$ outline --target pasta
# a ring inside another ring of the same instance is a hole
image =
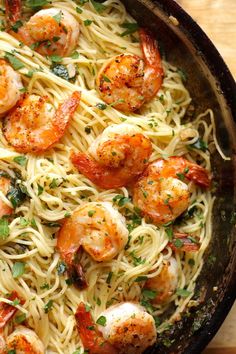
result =
[[[1,129],[0,134],[0,168],[14,178],[20,179],[27,196],[23,203],[15,208],[14,216],[9,224],[9,236],[0,238],[0,301],[9,302],[5,296],[15,290],[25,301],[24,305],[16,304],[17,309],[26,316],[27,325],[35,331],[44,344],[48,353],[73,353],[83,346],[76,329],[74,314],[80,301],[90,304],[93,317],[98,318],[101,312],[111,305],[124,301],[142,301],[143,279],[152,278],[161,272],[164,260],[169,260],[174,252],[169,245],[168,226],[157,226],[142,218],[133,205],[130,190],[124,187],[117,189],[101,190],[75,169],[70,160],[71,151],[86,152],[93,141],[107,126],[124,122],[139,127],[152,142],[153,146],[151,161],[161,157],[166,158],[173,155],[183,156],[211,171],[210,152],[217,148],[222,158],[226,158],[218,146],[215,135],[214,115],[211,108],[197,116],[186,118],[191,112],[191,98],[179,69],[164,61],[164,82],[156,97],[143,105],[137,113],[126,114],[101,101],[95,87],[95,79],[98,72],[107,59],[124,52],[142,56],[136,32],[126,36],[120,36],[125,30],[121,24],[134,22],[119,0],[106,0],[101,11],[96,11],[93,2],[87,2],[82,6],[71,0],[53,1],[47,6],[69,11],[79,23],[81,31],[77,47],[71,56],[59,59],[59,64],[54,61],[59,58],[43,57],[34,50],[24,45],[4,30],[0,32],[0,58],[6,58],[14,66],[14,60],[21,64],[19,70],[25,89],[30,93],[48,97],[51,104],[56,108],[76,90],[82,91],[81,101],[62,139],[41,155],[29,154],[21,155],[9,146]],[[67,277],[64,266],[56,249],[56,234],[60,226],[59,221],[69,216],[78,206],[88,202],[111,202],[126,219],[130,241],[115,259],[99,263],[93,260],[86,252],[82,252],[80,261],[86,274],[88,289],[78,290]],[[191,199],[188,211],[180,221],[178,228],[180,232],[192,234],[199,238],[200,249],[195,253],[175,252],[178,268],[178,289],[184,291],[175,292],[164,305],[157,305],[152,310],[152,316],[163,319],[156,329],[162,333],[167,324],[179,319],[186,307],[194,304],[193,298],[196,280],[203,266],[203,256],[210,241],[212,232],[211,217],[214,199],[210,191],[204,192],[190,182]],[[23,264],[25,271],[17,278],[12,271],[16,262]],[[62,64],[69,81],[55,75],[58,65]],[[163,316],[172,303],[175,309],[169,317]],[[0,198],[11,208],[11,202],[1,193]],[[13,330],[9,325],[4,328],[5,337]],[[5,15],[0,13],[2,28],[5,24]],[[24,17],[30,16],[30,10],[26,7]],[[205,142],[202,150],[198,142]],[[4,5],[0,0],[0,9]]]

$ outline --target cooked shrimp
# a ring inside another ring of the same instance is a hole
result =
[[[6,196],[10,188],[11,184],[11,183],[10,179],[2,176],[0,176],[0,191]],[[4,216],[5,215],[11,215],[13,210],[11,207],[10,207],[0,199],[0,218]]]
[[[75,48],[78,42],[79,32],[79,24],[75,19],[68,11],[57,8],[50,8],[48,9],[44,9],[39,11],[30,18],[28,22],[18,29],[17,33],[12,32],[11,34],[28,46],[33,46],[34,50],[43,55],[53,55],[67,56],[71,54]]]
[[[144,170],[147,164],[152,151],[152,148],[150,140],[140,133],[137,128],[129,124],[121,124],[119,125],[113,125],[105,129],[101,135],[93,142],[89,149],[90,156],[84,153],[80,153],[72,154],[71,160],[78,170],[98,186],[105,189],[122,187],[127,185],[134,181]]]
[[[151,163],[134,186],[133,191],[133,201],[136,206],[139,207],[145,216],[150,218],[154,222],[158,224],[166,223],[174,220],[188,208],[190,200],[190,192],[188,186],[185,182],[185,179],[190,180],[201,187],[206,188],[210,187],[210,177],[206,169],[196,164],[190,162],[184,158],[175,156],[176,157],[171,157],[167,160],[159,159]]]
[[[79,283],[82,275],[82,270],[78,263],[74,261],[77,254],[81,246],[95,260],[99,262],[111,260],[123,249],[127,242],[128,238],[128,231],[125,224],[125,219],[117,210],[113,208],[112,204],[108,202],[91,202],[81,206],[75,210],[70,218],[66,220],[59,232],[57,243],[57,248],[62,258],[67,264],[69,268],[69,272],[73,274],[77,273]],[[81,284],[76,284],[81,287],[86,286],[85,280],[82,276]]]
[[[140,37],[141,47],[143,55],[143,59],[136,55],[130,54],[123,54],[112,58],[106,63],[104,65],[99,72],[96,81],[97,87],[102,98],[107,104],[113,104],[115,108],[122,111],[129,112],[135,111],[141,107],[146,102],[152,99],[157,93],[161,86],[163,77],[163,71],[161,63],[161,59],[155,39],[146,31],[144,29],[140,29],[139,33]]]
[[[63,136],[68,124],[80,102],[80,93],[76,91],[55,110],[53,106],[49,103],[46,96],[42,97],[34,94],[24,94],[18,102],[16,106],[7,116],[4,121],[3,133],[8,142],[14,147],[16,151],[23,152],[32,152],[39,153],[48,149]]]
[[[14,349],[16,354],[44,354],[45,352],[44,346],[42,342],[34,331],[24,326],[18,326],[13,333],[12,333],[7,337],[6,342],[6,346],[8,351],[7,353]]]
[[[6,13],[6,17],[9,23],[12,25],[16,22],[20,20],[21,16],[21,0],[5,0]]]
[[[16,307],[4,302],[0,302],[0,354],[9,354],[10,352],[18,354],[43,354],[45,353],[43,344],[34,331],[31,330],[24,326],[19,326],[6,338],[4,338],[3,333],[3,329],[7,323],[11,320],[17,311]],[[17,292],[13,291],[11,295],[7,298],[12,301],[18,299],[22,305],[25,302],[18,296]]]
[[[21,94],[20,90],[23,88],[20,75],[15,71],[14,71],[12,67],[4,61],[5,60],[0,59],[0,117],[1,117],[15,105],[19,99]]]
[[[160,304],[164,303],[169,300],[169,298],[173,295],[177,288],[178,280],[178,266],[176,261],[174,257],[171,257],[168,261],[164,261],[164,263],[161,272],[156,276],[147,280],[144,286],[144,288],[153,290],[157,292],[157,293],[156,297],[151,301],[155,304]]]
[[[129,302],[125,302],[120,304],[112,306],[99,315],[104,318],[104,325],[100,325],[92,331],[88,331],[88,323],[93,324],[90,313],[85,310],[84,304],[80,304],[76,313],[76,319],[77,325],[84,347],[92,354],[111,354],[115,353],[124,354],[141,354],[147,348],[155,343],[157,334],[153,317],[145,311],[143,307],[135,303]],[[99,344],[103,348],[102,340],[105,341],[105,346],[112,345],[112,349],[105,351],[98,351]]]
[[[86,309],[85,304],[81,302],[78,307],[75,315],[78,332],[84,346],[85,350],[89,350],[89,354],[119,354],[118,350],[107,341],[105,341],[102,335],[98,330],[93,320],[90,312]]]

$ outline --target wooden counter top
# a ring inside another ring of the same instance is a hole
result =
[[[187,11],[206,33],[212,41],[221,54],[233,75],[236,80],[236,0],[177,0],[178,3]],[[203,354],[236,354],[236,303],[219,331]]]

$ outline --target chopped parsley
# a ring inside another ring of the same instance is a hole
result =
[[[46,283],[43,283],[40,287],[40,289],[44,290],[45,289],[49,290],[48,289],[50,288],[49,284],[45,282]]]
[[[125,22],[120,26],[125,29],[126,29],[122,34],[121,32],[120,36],[123,37],[131,34],[135,32],[139,29],[139,27],[137,23],[125,23]]]
[[[122,195],[118,195],[120,194],[116,195],[113,199],[112,198],[113,202],[117,203],[119,207],[122,207],[127,203],[131,202],[131,198],[125,197]]]
[[[38,188],[38,196],[39,196],[43,193],[44,189],[41,185],[37,184]]]
[[[105,326],[106,324],[106,317],[105,316],[101,316],[97,319],[96,323],[102,326]]]
[[[156,295],[157,295],[157,291],[152,290],[148,289],[142,289],[142,294],[144,298],[149,299],[155,299]]]
[[[52,310],[53,302],[53,300],[50,300],[46,303],[48,304],[45,304],[44,308],[44,312],[47,313],[51,310]]]
[[[138,276],[135,280],[135,282],[139,282],[147,280],[149,278],[146,276]]]
[[[25,321],[26,317],[26,314],[22,314],[18,316],[16,316],[15,321],[18,325],[19,324]]]
[[[78,59],[80,54],[79,53],[78,51],[74,51],[71,55],[70,57],[73,59]]]
[[[47,0],[27,0],[26,2],[26,6],[31,8],[33,9],[37,8],[36,9],[45,5],[49,3],[48,2]]]
[[[110,284],[113,274],[113,272],[109,272],[108,276],[106,280],[106,283],[109,284]]]
[[[12,25],[11,29],[16,33],[17,33],[19,28],[22,27],[23,24],[22,21],[19,20],[17,21]]]
[[[97,212],[94,210],[89,210],[88,212],[88,216],[91,217]]]
[[[175,247],[177,248],[181,248],[183,246],[183,242],[179,239],[175,239],[174,242]]]
[[[58,14],[57,14],[53,16],[52,16],[55,21],[60,24],[62,17],[62,11],[59,11]]]
[[[8,52],[5,52],[5,54],[4,58],[7,59],[12,66],[15,70],[20,70],[18,69],[24,68],[24,64],[17,58],[12,54]]]
[[[138,266],[145,263],[146,259],[144,258],[143,260],[141,256],[139,257],[137,257],[135,251],[133,251],[130,253],[130,257],[131,256],[133,260],[133,264],[134,266]]]
[[[102,76],[104,81],[108,83],[112,82],[111,81],[107,76],[103,74]]]
[[[27,160],[26,156],[22,155],[20,155],[15,157],[14,156],[13,161],[22,166],[25,166],[28,160]]]
[[[88,19],[87,19],[83,21],[85,26],[90,26],[91,25],[93,21]]]
[[[27,265],[23,262],[15,262],[13,266],[12,271],[13,278],[18,278],[22,275],[24,274],[25,270],[25,265]]]
[[[107,107],[107,105],[103,103],[98,103],[94,106],[101,110],[105,110]]]
[[[197,149],[202,151],[205,152],[208,150],[208,144],[206,142],[199,138],[195,143],[188,146],[191,149]]]
[[[61,56],[57,55],[53,55],[49,56],[49,57],[53,64],[54,63],[61,63],[61,62],[63,58]]]
[[[107,7],[101,3],[99,2],[93,1],[95,0],[90,0],[90,2],[93,6],[96,12],[100,13],[104,11]]]
[[[177,289],[176,294],[179,296],[186,298],[191,294],[191,292],[185,289]]]
[[[4,240],[8,237],[10,232],[9,227],[8,220],[5,218],[1,218],[0,221],[0,240]]]

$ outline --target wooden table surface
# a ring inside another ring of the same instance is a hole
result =
[[[176,0],[194,19],[206,33],[215,45],[221,54],[236,80],[236,0]],[[236,303],[219,331],[203,354],[236,354]]]

